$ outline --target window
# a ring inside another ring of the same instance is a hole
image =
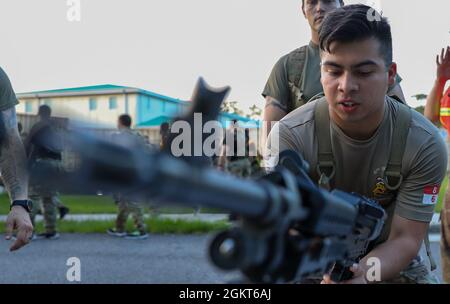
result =
[[[89,101],[89,110],[92,111],[96,110],[97,108],[97,100],[94,98],[90,98]]]
[[[32,101],[26,101],[25,104],[25,112],[27,113],[31,113],[33,110],[33,105]]]
[[[115,97],[110,97],[109,100],[109,109],[117,109],[117,98]]]

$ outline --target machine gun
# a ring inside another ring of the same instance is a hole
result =
[[[385,213],[375,202],[361,196],[336,190],[330,193],[316,186],[307,175],[307,165],[298,154],[288,150],[279,155],[279,164],[273,172],[257,180],[239,179],[209,167],[206,155],[202,154],[193,158],[188,156],[180,158],[162,152],[110,142],[72,130],[70,137],[72,147],[80,155],[80,162],[76,170],[69,172],[57,172],[43,163],[31,168],[31,178],[65,193],[94,194],[100,190],[105,194],[119,191],[130,198],[155,202],[181,204],[187,206],[200,206],[221,209],[238,215],[239,219],[232,228],[215,236],[209,247],[209,255],[213,264],[224,270],[239,269],[247,281],[262,283],[280,283],[298,281],[315,274],[326,274],[332,269],[332,279],[338,281],[345,280],[351,277],[350,266],[364,256],[370,242],[378,237],[383,226]],[[194,113],[203,113],[203,124],[217,117],[220,106],[229,89],[213,90],[200,79],[192,99],[193,105],[191,111],[182,120],[193,123]],[[166,146],[170,146],[175,137],[172,133]],[[204,144],[201,140],[190,144]]]

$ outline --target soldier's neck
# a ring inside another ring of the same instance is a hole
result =
[[[315,45],[319,45],[319,35],[317,31],[313,30],[311,30],[311,42],[315,44]]]

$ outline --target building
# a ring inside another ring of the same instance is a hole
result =
[[[66,117],[73,121],[78,121],[88,128],[103,130],[115,129],[118,116],[125,113],[131,115],[133,122],[133,128],[137,128],[153,142],[159,142],[159,128],[161,123],[170,121],[174,117],[182,114],[189,106],[191,102],[177,99],[141,89],[129,87],[112,85],[98,85],[91,86],[24,93],[17,94],[19,105],[15,108],[20,117],[26,117],[37,114],[39,106],[45,104],[52,108],[52,115],[58,117]],[[225,127],[234,118],[241,123],[249,123],[253,120],[234,114],[222,113],[218,119]]]

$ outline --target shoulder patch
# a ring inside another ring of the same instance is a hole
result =
[[[431,186],[427,186],[424,188],[423,203],[423,204],[428,205],[435,205],[437,202],[440,189],[440,185],[429,185]]]

